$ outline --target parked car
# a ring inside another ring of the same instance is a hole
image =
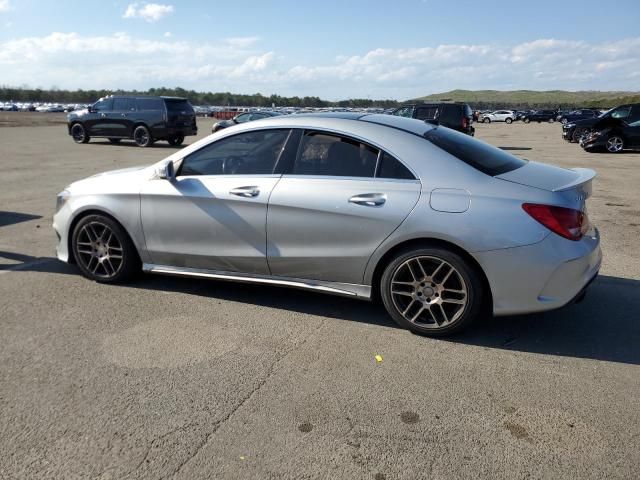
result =
[[[132,139],[139,147],[147,147],[159,140],[165,140],[172,145],[182,145],[185,136],[197,135],[197,129],[195,112],[187,99],[176,97],[133,96],[108,96],[99,100],[85,110],[75,111],[68,115],[68,132],[76,143],[88,143],[91,137],[99,137],[108,138],[111,143],[116,144],[123,139]]]
[[[604,131],[613,128],[621,127],[623,122],[627,124],[640,120],[640,103],[634,104],[626,104],[613,108],[597,117],[567,123],[562,125],[562,138],[567,141],[575,143],[580,141],[582,137],[594,131]]]
[[[403,117],[412,118],[444,126],[472,136],[474,135],[476,129],[472,126],[473,120],[473,113],[469,105],[465,103],[442,102],[440,103],[423,103],[407,104],[400,107],[393,111],[392,115]]]
[[[282,115],[280,112],[270,111],[257,111],[255,112],[250,112],[242,113],[228,120],[222,120],[217,122],[213,124],[212,129],[212,133],[214,133],[225,128],[245,122],[263,119],[270,117]]]
[[[445,335],[462,330],[487,309],[497,315],[537,312],[561,307],[580,297],[598,272],[601,260],[598,231],[590,223],[584,206],[596,172],[578,168],[569,170],[522,159],[456,131],[417,120],[381,114],[331,113],[274,117],[244,124],[201,140],[151,166],[114,171],[75,182],[58,195],[53,224],[57,237],[57,258],[75,264],[86,278],[104,283],[123,282],[139,271],[293,287],[363,299],[381,299],[389,314],[401,326],[422,334]]]
[[[599,111],[591,109],[579,109],[568,113],[561,116],[560,121],[564,124],[581,120],[589,118],[594,118],[600,115]]]
[[[516,116],[515,112],[508,110],[500,110],[484,114],[480,118],[481,123],[502,122],[507,122],[505,123],[510,124],[515,120]]]
[[[543,121],[551,122],[555,122],[557,114],[557,110],[537,110],[539,111],[534,111],[523,116],[522,121],[525,123],[530,123],[532,120],[539,123]]]
[[[610,153],[619,153],[627,149],[640,149],[640,115],[636,115],[635,121],[628,122],[622,119],[613,120],[606,125],[588,133],[580,139],[580,144],[585,151],[592,152],[605,150]]]

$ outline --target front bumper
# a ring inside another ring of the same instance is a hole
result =
[[[475,253],[474,256],[484,270],[488,280],[493,298],[493,312],[496,316],[531,313],[557,309],[569,303],[580,294],[598,273],[602,259],[598,229],[593,228],[579,241],[575,242],[551,233],[541,242],[529,246]]]

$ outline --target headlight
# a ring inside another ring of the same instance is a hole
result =
[[[56,198],[56,213],[60,211],[60,210],[66,203],[71,195],[69,191],[65,190],[64,190],[58,194]]]

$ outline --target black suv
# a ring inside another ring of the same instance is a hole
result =
[[[471,107],[465,103],[441,102],[443,103],[425,103],[407,104],[398,108],[390,113],[393,115],[423,120],[429,123],[439,124],[472,136],[474,135],[476,129],[472,126],[473,118],[473,113]]]
[[[193,108],[187,99],[175,97],[129,96],[108,96],[99,100],[85,110],[74,111],[68,115],[68,132],[76,143],[88,143],[91,137],[107,137],[111,143],[117,144],[123,139],[133,139],[138,146],[147,147],[157,140],[165,140],[172,145],[181,145],[185,136],[197,134],[196,116]]]
[[[527,114],[523,116],[522,121],[525,123],[530,123],[531,121],[535,121],[539,123],[543,121],[551,122],[555,122],[558,114],[558,110],[539,110]]]
[[[562,135],[563,139],[571,142],[580,142],[581,138],[593,132],[608,133],[614,132],[621,133],[624,140],[625,145],[636,143],[636,140],[629,138],[627,134],[638,130],[625,130],[625,127],[640,121],[640,103],[634,104],[627,104],[616,107],[594,118],[585,119],[567,123],[562,126]]]

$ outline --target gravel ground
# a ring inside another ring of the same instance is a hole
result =
[[[604,256],[602,271],[583,303],[547,314],[484,320],[463,336],[447,340],[426,339],[396,328],[378,305],[299,291],[198,280],[145,276],[126,287],[93,284],[54,258],[54,235],[50,226],[55,194],[70,182],[98,172],[157,161],[175,150],[164,142],[147,149],[98,141],[83,145],[72,144],[64,125],[44,126],[56,119],[25,116],[24,125],[0,129],[0,436],[0,478],[194,479],[205,478],[354,478],[373,479],[464,478],[637,478],[640,467],[640,228],[639,154],[589,154],[561,140],[559,124],[477,125],[477,136],[521,156],[565,166],[585,166],[598,170],[589,215],[601,230]],[[198,119],[202,135],[210,131],[211,119]]]

